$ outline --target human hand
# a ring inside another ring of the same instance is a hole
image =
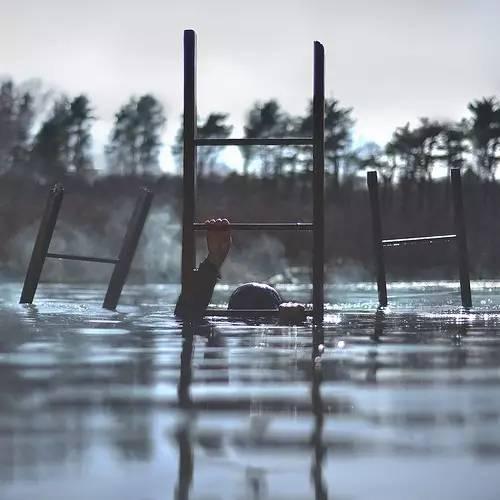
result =
[[[218,229],[222,226],[229,226],[229,222],[228,219],[222,219],[214,219],[206,220],[205,223],[207,226],[207,236],[208,260],[219,269],[222,265],[226,258],[231,246],[231,235],[229,227],[222,229]]]
[[[306,320],[306,314],[304,305],[298,303],[290,302],[279,304],[279,323],[281,324],[296,325],[304,323]]]

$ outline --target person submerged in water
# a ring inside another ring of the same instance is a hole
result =
[[[200,319],[204,316],[213,294],[214,288],[218,280],[221,279],[220,270],[230,250],[232,241],[228,219],[212,219],[204,222],[208,226],[207,233],[207,239],[208,255],[194,272],[193,277],[192,295],[188,296],[184,293],[180,293],[175,310],[175,315],[183,319],[195,320]],[[299,324],[304,322],[306,316],[304,306],[296,303],[284,302],[278,291],[269,285],[261,283],[247,283],[240,286],[233,291],[228,302],[228,310],[246,310],[253,309],[274,310],[278,311],[279,322],[285,324]]]

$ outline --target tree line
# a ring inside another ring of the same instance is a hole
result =
[[[484,97],[471,101],[467,106],[468,116],[455,123],[421,118],[417,125],[406,124],[397,128],[386,145],[367,143],[354,148],[352,136],[355,123],[352,108],[343,106],[336,98],[327,99],[325,105],[325,166],[332,188],[338,188],[342,177],[347,178],[362,169],[373,168],[378,170],[385,186],[402,181],[415,181],[422,184],[431,183],[437,167],[458,167],[473,173],[486,181],[493,181],[500,161],[500,103],[496,97]],[[84,93],[73,97],[44,95],[37,86],[15,83],[10,79],[0,82],[0,173],[23,176],[41,180],[53,180],[69,173],[82,175],[94,169],[92,126],[97,118],[90,99]],[[110,134],[104,150],[107,174],[136,176],[161,174],[159,158],[163,147],[161,138],[168,120],[163,106],[153,94],[131,97],[116,112]],[[310,171],[312,164],[312,149],[303,146],[267,147],[241,147],[243,175],[265,178],[298,178]],[[295,116],[287,112],[276,99],[254,103],[246,114],[243,134],[245,138],[300,137],[312,134],[312,103],[309,102],[303,115]],[[198,131],[199,138],[228,138],[234,129],[226,113],[214,112],[199,120]],[[223,146],[211,146],[198,149],[198,172],[200,176],[228,172],[228,166],[223,164]],[[172,154],[180,173],[182,160],[182,127],[172,147]]]

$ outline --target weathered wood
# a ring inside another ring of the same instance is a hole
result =
[[[251,146],[282,145],[313,145],[313,138],[303,137],[299,137],[295,138],[201,138],[195,139],[195,144],[199,146]]]
[[[313,136],[292,138],[244,138],[240,139],[224,138],[197,138],[196,87],[196,33],[188,29],[184,33],[184,69],[183,176],[182,279],[182,294],[191,296],[193,284],[193,271],[196,265],[195,244],[195,231],[206,230],[207,225],[195,222],[196,176],[196,146],[289,145],[313,145],[313,223],[299,223],[295,224],[283,223],[234,223],[216,230],[236,229],[241,230],[313,230],[313,240],[312,264],[313,268],[313,324],[322,324],[324,316],[324,138],[324,109],[325,105],[324,88],[324,49],[321,43],[314,42],[313,122]]]
[[[324,259],[325,249],[324,226],[324,116],[325,112],[324,79],[324,46],[319,42],[315,40],[314,45],[313,107],[313,222],[314,226],[313,235],[313,256],[312,260],[313,270],[313,323],[318,325],[323,323],[324,315]]]
[[[153,194],[149,189],[142,189],[135,206],[133,213],[129,222],[119,255],[118,260],[114,268],[108,287],[103,304],[103,308],[114,310],[117,305],[131,266],[150,207],[152,202]]]
[[[193,229],[197,231],[209,230],[222,231],[230,229],[231,230],[276,230],[280,231],[284,230],[289,231],[289,230],[298,231],[310,231],[314,229],[314,225],[311,223],[233,223],[222,225],[208,225],[204,223],[193,223]]]
[[[453,199],[454,215],[455,230],[457,237],[458,259],[462,306],[466,308],[472,307],[472,302],[470,282],[468,253],[465,221],[464,216],[464,207],[462,193],[462,187],[460,169],[456,168],[452,168],[451,173],[452,195]]]
[[[394,239],[390,239],[382,240],[383,247],[398,246],[402,246],[422,243],[445,242],[452,241],[456,239],[456,234],[450,234],[448,235],[442,235],[423,237],[413,237]]]
[[[20,299],[20,303],[32,303],[40,278],[58,216],[64,194],[64,190],[62,184],[56,184],[50,190],[33,249],[22,291]]]
[[[47,253],[46,257],[55,259],[64,260],[84,261],[88,262],[103,263],[116,264],[118,261],[118,259],[106,258],[93,257],[81,256],[67,254],[51,253]]]
[[[379,305],[383,307],[387,306],[388,301],[387,296],[387,290],[385,268],[382,234],[382,226],[380,212],[380,208],[378,192],[378,180],[376,171],[369,171],[367,174],[367,181],[371,208],[372,228],[372,233],[373,247],[377,277],[377,285]]]
[[[193,272],[196,264],[194,224],[195,218],[196,178],[196,146],[195,142],[197,133],[196,88],[196,33],[192,30],[184,30],[184,104],[183,127],[183,184],[182,249],[182,267],[181,272],[182,292],[183,296],[192,296]]]

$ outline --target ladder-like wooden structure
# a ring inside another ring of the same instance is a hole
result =
[[[472,307],[467,244],[461,177],[460,170],[456,168],[451,168],[451,180],[454,216],[455,234],[451,234],[432,236],[389,239],[383,239],[378,190],[377,171],[367,171],[367,181],[371,207],[373,244],[376,270],[379,305],[383,307],[388,305],[385,265],[384,248],[436,242],[453,242],[457,244],[459,273],[462,307],[467,308]]]
[[[312,315],[314,324],[322,324],[324,315],[324,100],[324,46],[319,42],[314,42],[313,122],[313,137],[291,138],[244,138],[240,139],[224,138],[197,138],[196,77],[196,33],[192,30],[184,30],[184,104],[183,127],[184,136],[183,147],[183,215],[182,244],[182,294],[192,294],[193,272],[196,266],[195,231],[206,230],[206,225],[195,221],[196,180],[196,171],[197,147],[210,146],[236,146],[307,145],[313,147],[313,223],[230,223],[229,228],[233,230],[280,230],[313,231],[312,267],[313,271]],[[272,315],[277,311],[253,311],[256,315]],[[208,310],[207,314],[224,314],[219,311]],[[245,314],[252,314],[251,310]]]
[[[124,285],[151,205],[153,194],[149,189],[142,188],[130,220],[127,229],[118,258],[107,258],[62,254],[49,252],[50,244],[64,195],[64,187],[60,184],[56,184],[50,190],[49,195],[41,221],[29,264],[20,300],[20,304],[32,303],[34,298],[46,258],[82,261],[97,263],[113,264],[114,268],[102,307],[113,311],[117,305]]]

